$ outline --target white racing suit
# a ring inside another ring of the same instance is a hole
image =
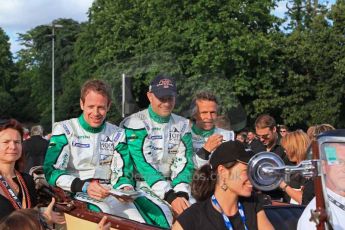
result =
[[[134,114],[126,118],[121,125],[125,128],[128,147],[136,169],[139,175],[137,187],[143,188],[146,187],[159,197],[170,203],[177,197],[185,197],[188,201],[191,196],[190,185],[194,169],[192,157],[192,145],[190,129],[188,120],[182,117],[172,114],[168,117],[161,117],[152,111],[151,105],[149,108]]]
[[[205,149],[203,148],[209,137],[214,134],[219,134],[223,136],[223,142],[227,141],[234,140],[235,136],[233,131],[231,131],[215,127],[213,129],[209,130],[203,130],[197,127],[195,123],[193,123],[192,127],[192,131],[193,153],[193,159],[195,168],[197,169],[206,164],[207,164],[212,154]]]
[[[82,188],[85,182],[95,179],[115,189],[120,189],[126,186],[134,187],[134,182],[132,176],[133,168],[125,141],[125,135],[124,130],[105,121],[100,127],[96,128],[89,126],[82,115],[80,117],[55,123],[44,163],[44,170],[46,178],[49,184],[59,187],[69,192],[76,193],[75,198],[87,202],[90,210],[104,212],[144,223],[153,224],[163,227],[170,227],[172,219],[169,207],[157,198],[150,195],[136,198],[134,202],[122,203],[112,196],[107,197],[101,201],[90,198],[87,194],[82,192]]]

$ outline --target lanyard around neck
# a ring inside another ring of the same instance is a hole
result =
[[[334,199],[336,198],[334,198],[328,194],[328,199],[335,205],[344,211],[345,211],[345,206],[339,202]]]
[[[5,194],[5,195],[7,198],[11,203],[15,209],[26,208],[30,208],[31,206],[31,201],[29,195],[28,190],[23,179],[19,173],[15,172],[18,179],[19,184],[21,189],[23,198],[23,202],[21,202],[15,193],[4,178],[0,175],[0,189],[1,187]],[[25,203],[28,202],[27,204]]]
[[[232,226],[231,222],[228,217],[224,212],[216,198],[213,194],[211,199],[214,205],[220,210],[225,223],[226,228],[230,230],[233,230],[233,226]],[[249,230],[248,229],[246,225],[246,218],[245,216],[243,207],[241,203],[239,201],[238,204],[238,210],[242,221],[244,225],[245,230]]]

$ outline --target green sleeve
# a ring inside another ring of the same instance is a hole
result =
[[[51,137],[48,149],[47,150],[43,167],[46,179],[49,184],[52,185],[56,186],[56,182],[58,178],[62,175],[68,175],[68,171],[64,170],[67,166],[67,165],[69,158],[69,154],[65,151],[63,152],[64,147],[68,144],[67,137],[63,134],[59,135],[56,135]],[[53,166],[57,163],[58,159],[61,163],[60,166]]]
[[[132,162],[130,158],[128,147],[126,143],[119,143],[116,147],[115,149],[120,155],[122,159],[123,163],[123,165],[121,169],[122,171],[122,176],[118,178],[117,182],[113,185],[113,188],[117,188],[122,185],[125,184],[129,184],[133,186],[133,188],[135,184],[133,180],[133,166]]]
[[[186,133],[182,138],[182,144],[185,145],[181,148],[185,151],[182,150],[182,153],[179,153],[177,157],[176,156],[176,160],[175,164],[185,164],[181,166],[183,167],[183,168],[172,181],[172,186],[174,187],[178,184],[184,183],[189,184],[191,183],[193,174],[194,172],[194,166],[192,158],[193,150],[192,141],[192,137],[191,133]]]
[[[143,151],[145,139],[147,136],[147,132],[145,128],[141,129],[130,129],[125,127],[126,133],[126,137],[130,154],[134,162],[135,166],[137,170],[150,187],[159,181],[165,181],[165,179],[161,172],[157,171],[152,165],[147,162],[144,156]]]

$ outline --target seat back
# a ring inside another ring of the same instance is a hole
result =
[[[300,217],[304,210],[305,206],[301,205],[283,205],[277,206],[267,205],[269,206],[264,206],[264,210],[268,218],[275,229],[284,230],[294,230],[297,228],[297,224]]]

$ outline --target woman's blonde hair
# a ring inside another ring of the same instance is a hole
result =
[[[294,131],[289,133],[281,139],[281,144],[290,158],[294,157],[297,159],[297,163],[298,163],[306,159],[307,152],[308,146],[309,146],[311,142],[308,136],[304,131],[300,130],[299,130]]]

